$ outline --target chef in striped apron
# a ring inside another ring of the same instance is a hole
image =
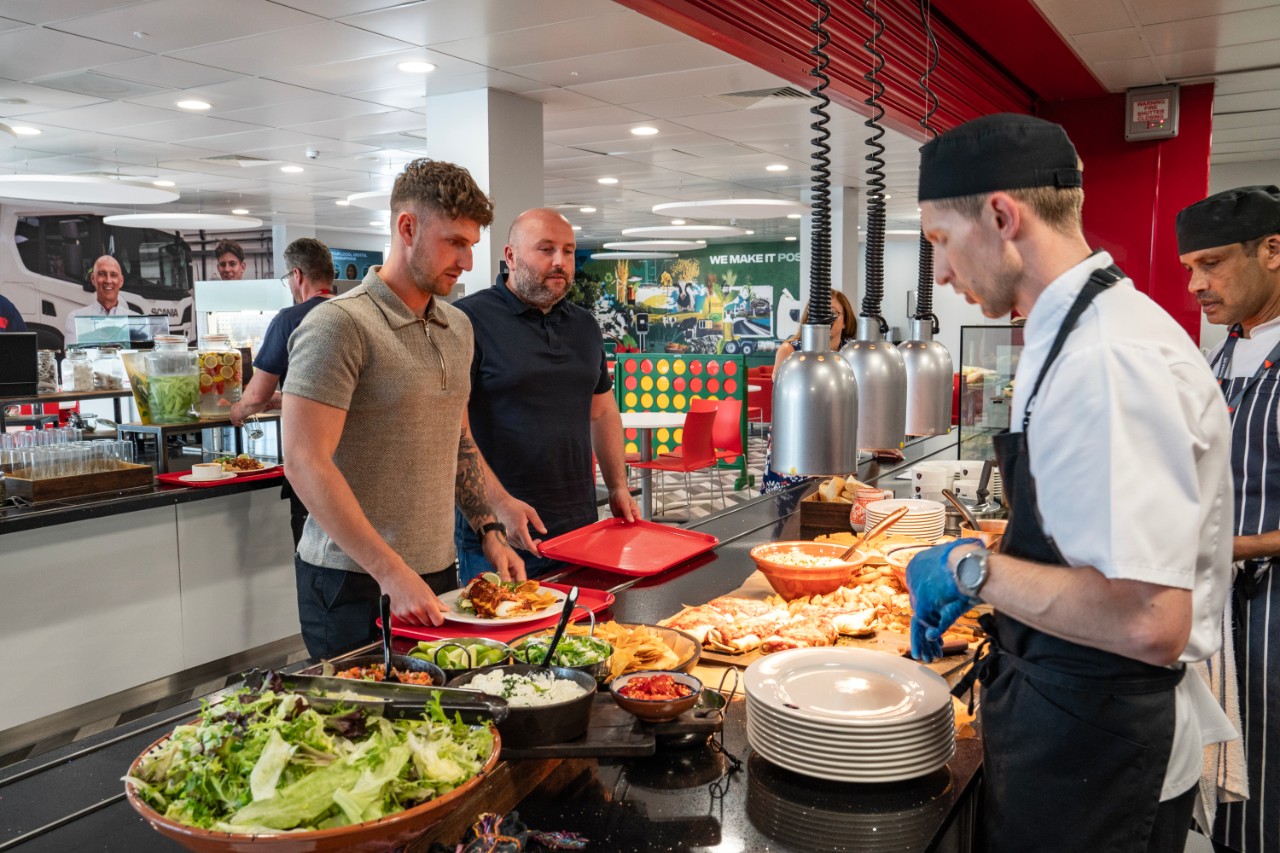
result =
[[[919,195],[924,235],[934,244],[936,282],[954,288],[994,319],[1016,308],[1027,316],[1011,411],[1012,428],[994,439],[1011,516],[998,553],[989,553],[975,538],[929,548],[913,558],[906,573],[913,607],[911,653],[923,661],[939,657],[941,633],[975,602],[986,601],[995,611],[981,618],[989,636],[968,677],[979,679],[984,759],[980,849],[992,853],[1175,853],[1185,846],[1206,743],[1221,740],[1225,718],[1204,681],[1184,666],[1212,655],[1220,644],[1221,619],[1230,581],[1231,490],[1228,416],[1207,365],[1184,331],[1103,253],[1091,251],[1081,230],[1082,176],[1075,149],[1060,126],[1030,116],[996,115],[967,122],[922,147]]]
[[[1189,286],[1210,323],[1229,326],[1228,337],[1209,357],[1229,409],[1232,429],[1231,463],[1235,486],[1234,557],[1237,569],[1234,585],[1235,646],[1240,706],[1249,788],[1249,800],[1219,805],[1212,833],[1216,850],[1256,853],[1280,851],[1280,585],[1271,566],[1280,553],[1280,190],[1275,186],[1248,186],[1217,193],[1179,212],[1176,225],[1180,259],[1191,275]]]

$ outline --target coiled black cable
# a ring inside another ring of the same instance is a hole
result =
[[[925,107],[920,123],[928,140],[937,134],[929,123],[938,107],[938,98],[929,85],[929,77],[939,64],[940,54],[937,40],[931,26],[930,0],[920,0],[919,5],[922,26],[926,39],[924,47],[925,57],[925,70],[918,80],[925,95]],[[931,319],[933,335],[939,332],[938,319],[932,311],[932,295],[934,283],[933,254],[932,244],[926,239],[922,230],[920,236],[920,252],[918,286],[916,308],[913,318],[917,320]]]
[[[811,0],[818,13],[817,20],[808,28],[817,36],[817,43],[809,52],[815,59],[814,67],[807,73],[819,81],[810,93],[820,102],[809,109],[810,113],[817,117],[810,127],[817,135],[810,140],[814,150],[811,156],[811,208],[812,214],[810,275],[809,324],[814,325],[830,325],[834,320],[831,304],[831,251],[830,156],[831,148],[827,140],[832,136],[827,127],[831,119],[827,110],[831,99],[824,93],[830,82],[825,70],[830,62],[825,50],[831,39],[824,25],[831,14],[826,0]]]
[[[863,44],[871,56],[871,68],[863,77],[870,84],[871,92],[865,103],[871,110],[864,124],[873,131],[866,141],[872,152],[864,158],[871,163],[867,170],[868,221],[865,254],[865,285],[860,316],[866,318],[878,318],[882,335],[888,332],[888,325],[879,314],[884,291],[884,256],[886,221],[884,158],[885,147],[880,140],[886,134],[880,122],[886,110],[878,103],[886,89],[877,76],[885,64],[883,54],[878,51],[875,43],[884,30],[884,22],[876,10],[876,0],[864,0],[863,8],[872,21],[871,34]]]

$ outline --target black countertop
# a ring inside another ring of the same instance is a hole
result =
[[[594,850],[685,851],[723,846],[727,850],[926,850],[935,848],[945,833],[967,833],[981,758],[979,741],[959,740],[956,754],[947,767],[919,780],[883,785],[857,785],[823,782],[781,770],[753,755],[746,741],[744,702],[735,701],[726,717],[723,748],[743,765],[730,773],[731,759],[709,745],[665,751],[647,760],[585,762],[587,769],[553,789],[541,787],[518,806],[522,818],[534,829],[576,831],[590,838]],[[125,802],[120,777],[142,749],[198,710],[199,702],[188,702],[0,770],[0,852],[16,848],[28,853],[89,849],[115,851],[180,849],[150,829]],[[654,622],[678,610],[683,603],[698,603],[737,588],[755,569],[746,552],[758,542],[795,537],[799,534],[798,499],[812,487],[803,486],[742,505],[696,525],[722,540],[715,552],[661,576],[618,584],[619,576],[587,569],[568,572],[559,580],[613,589],[618,598],[607,617],[630,622]],[[907,455],[913,460],[928,454],[920,447]],[[875,479],[872,471],[859,471],[862,479]]]

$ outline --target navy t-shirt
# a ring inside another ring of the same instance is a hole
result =
[[[253,361],[253,368],[279,376],[279,387],[283,388],[288,366],[288,340],[310,311],[326,300],[325,296],[313,296],[303,302],[282,310],[274,317],[268,326],[261,346]]]
[[[505,286],[505,275],[492,288],[460,299],[454,304],[468,315],[475,329],[469,420],[476,444],[504,486],[513,496],[532,505],[548,529],[547,539],[595,521],[597,517],[589,414],[594,396],[613,389],[605,359],[602,333],[592,313],[563,299],[546,314],[523,303]]]
[[[20,313],[14,304],[4,296],[0,295],[0,332],[26,332],[28,329]]]

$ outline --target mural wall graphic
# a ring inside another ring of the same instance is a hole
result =
[[[669,260],[579,260],[581,272],[602,282],[602,291],[593,309],[606,337],[616,340],[620,351],[747,354],[775,351],[779,342],[799,331],[800,253],[793,242],[741,243],[682,252],[680,258]]]

